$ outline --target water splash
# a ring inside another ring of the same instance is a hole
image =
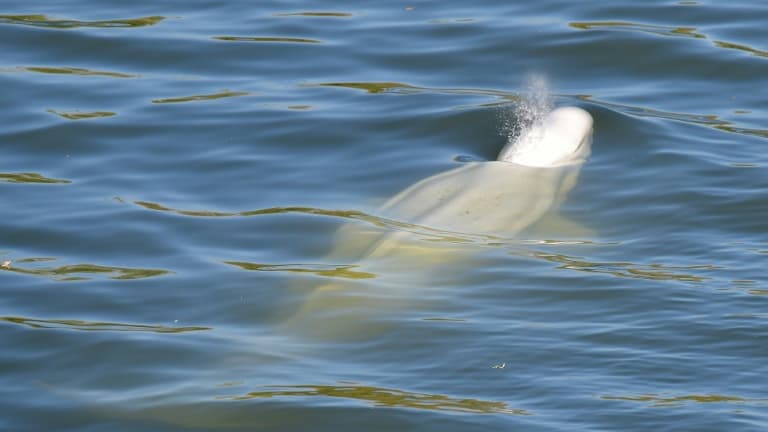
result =
[[[501,125],[501,134],[506,136],[508,144],[516,141],[524,132],[537,125],[541,124],[544,118],[554,108],[554,101],[547,81],[545,77],[541,75],[530,75],[526,82],[526,91],[519,105],[514,109],[506,108],[502,110],[500,115]]]

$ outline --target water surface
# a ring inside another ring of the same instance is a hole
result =
[[[516,3],[403,2],[267,3],[101,2],[98,8],[79,0],[51,3],[5,2],[0,11],[2,129],[0,138],[0,330],[4,347],[0,356],[0,429],[7,430],[441,430],[629,430],[762,431],[768,427],[768,332],[767,112],[763,90],[768,84],[768,7],[759,1],[661,1],[594,4],[560,1]],[[494,159],[526,98],[530,74],[547,76],[557,105],[579,105],[595,117],[593,153],[561,212],[581,230],[564,233],[544,230],[516,239],[421,234],[426,245],[442,240],[463,251],[461,262],[437,265],[426,256],[403,268],[331,255],[342,226],[397,232],[413,228],[379,213],[380,204],[414,182],[468,162]],[[287,329],[284,322],[323,286],[334,286],[332,300],[316,316],[349,319],[348,335],[329,334],[311,321]]]

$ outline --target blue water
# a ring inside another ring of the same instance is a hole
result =
[[[768,4],[759,1],[533,2],[335,2],[133,2],[69,0],[46,5],[11,0],[0,7],[0,116],[0,430],[165,431],[195,430],[642,431],[762,431],[768,429],[768,112],[764,90],[768,85]],[[530,76],[546,76],[556,105],[578,105],[595,119],[592,155],[560,211],[572,229],[537,231],[513,238],[441,238],[460,250],[460,259],[439,263],[430,252],[436,239],[424,237],[424,253],[392,265],[377,257],[339,258],[333,251],[366,243],[338,233],[375,229],[392,234],[410,228],[381,214],[382,203],[418,180],[475,161],[494,159],[527,102]],[[292,326],[292,317],[319,298],[319,307]],[[343,335],[326,330],[328,320],[342,323]]]

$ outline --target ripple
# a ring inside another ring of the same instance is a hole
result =
[[[69,120],[79,120],[101,118],[105,117],[109,117],[117,115],[117,113],[109,111],[95,111],[91,112],[71,111],[60,111],[52,109],[49,109],[48,112],[52,113]]]
[[[394,82],[331,82],[329,83],[321,83],[315,84],[312,86],[329,87],[340,87],[363,90],[369,93],[381,93],[390,92],[394,90],[405,90],[412,89],[419,90],[420,88],[412,85]]]
[[[589,95],[556,95],[556,96],[584,101],[591,104],[603,107],[632,116],[659,118],[706,126],[726,132],[763,138],[768,138],[768,129],[747,128],[735,125],[729,121],[721,119],[716,115],[684,113],[659,110],[647,107],[615,103],[596,99]],[[339,87],[365,91],[372,94],[386,93],[407,94],[447,94],[477,96],[488,96],[500,99],[500,101],[469,106],[459,108],[477,108],[502,106],[512,102],[519,102],[523,96],[509,92],[485,89],[457,88],[437,88],[421,87],[399,82],[326,82],[322,83],[304,84],[310,87]]]
[[[278,43],[299,43],[318,44],[323,42],[319,40],[306,38],[288,37],[275,37],[269,36],[255,37],[233,36],[214,36],[213,39],[225,41],[244,42]]]
[[[117,280],[126,280],[141,279],[165,275],[173,273],[167,270],[132,268],[113,266],[105,266],[93,264],[81,264],[67,265],[55,267],[43,267],[33,268],[19,267],[18,264],[25,264],[55,261],[55,258],[28,258],[17,260],[13,266],[6,267],[1,270],[5,271],[9,271],[21,274],[46,277],[60,281],[91,280],[97,275],[106,277]]]
[[[293,17],[297,16],[302,17],[341,18],[346,18],[354,16],[354,13],[340,12],[332,12],[310,11],[306,11],[302,12],[294,12],[276,13],[272,15],[278,17]]]
[[[247,217],[293,213],[326,216],[365,222],[375,227],[387,230],[400,231],[417,235],[421,240],[437,242],[460,243],[470,243],[491,246],[501,246],[513,240],[490,235],[454,232],[377,216],[356,210],[332,210],[309,207],[274,207],[247,211],[233,212],[227,212],[207,210],[186,210],[170,208],[157,203],[142,201],[134,201],[135,204],[150,210],[173,213],[179,215],[195,217]]]
[[[752,399],[735,396],[712,394],[695,394],[675,396],[667,396],[656,394],[644,394],[633,396],[617,396],[607,395],[601,396],[602,399],[609,400],[617,400],[648,403],[652,406],[657,407],[665,407],[681,405],[688,402],[701,403],[741,403],[766,402],[768,399]]]
[[[470,413],[494,413],[520,415],[533,415],[528,410],[510,408],[505,402],[463,398],[454,398],[446,395],[410,392],[396,389],[357,385],[287,385],[283,386],[269,386],[264,390],[250,392],[244,395],[230,396],[222,396],[217,399],[238,401],[267,398],[308,397],[321,397],[350,399],[368,402],[375,407],[404,408],[425,410]]]
[[[684,27],[664,26],[648,24],[617,21],[597,21],[593,22],[572,22],[568,24],[572,27],[583,30],[599,30],[634,31],[654,34],[664,36],[696,38],[699,39],[711,39],[704,34],[696,32],[696,28],[690,27]],[[755,48],[742,44],[719,40],[713,40],[713,46],[719,48],[742,51],[758,57],[768,58],[768,51]]]
[[[714,128],[727,132],[732,133],[754,136],[762,138],[768,138],[768,129],[764,129],[746,128],[742,127],[732,126],[726,122],[726,123],[715,125]]]
[[[743,44],[739,44],[716,40],[714,43],[717,47],[729,49],[733,49],[742,51],[761,57],[768,57],[768,51],[756,49]]]
[[[727,121],[721,120],[715,115],[706,115],[663,111],[641,106],[613,103],[592,98],[590,95],[580,95],[578,98],[587,102],[629,115],[641,117],[649,117],[680,121],[688,123],[716,126],[729,123]]]
[[[367,91],[365,92],[372,93],[427,94],[447,94],[477,96],[490,96],[508,101],[521,101],[521,96],[515,93],[488,89],[456,88],[448,88],[422,87],[404,83],[394,82],[352,82],[325,82],[309,84],[304,85],[308,87],[340,87]]]
[[[180,333],[196,331],[211,330],[211,327],[190,326],[180,327],[176,327],[157,325],[133,324],[65,319],[39,319],[23,317],[5,316],[0,316],[0,321],[16,324],[23,325],[37,329],[59,329],[89,331],[108,331],[131,332],[175,333]]]
[[[754,136],[762,138],[768,138],[768,130],[764,129],[747,128],[738,126],[734,126],[732,122],[720,119],[717,115],[682,113],[658,110],[646,107],[621,104],[594,99],[589,95],[579,95],[578,99],[619,112],[632,116],[643,117],[649,117],[662,119],[679,121],[692,124],[702,125],[726,132],[736,134]]]
[[[236,261],[223,261],[224,263],[238,267],[244,270],[255,271],[283,272],[300,273],[308,273],[326,277],[350,279],[367,279],[374,278],[377,276],[372,273],[352,270],[360,266],[356,265],[338,265],[316,264],[264,264]]]
[[[51,18],[46,15],[39,14],[35,15],[0,15],[0,24],[14,24],[59,29],[68,29],[85,27],[106,28],[126,28],[152,26],[157,24],[165,19],[165,17],[159,16],[152,16],[136,18],[92,21],[87,21]]]
[[[632,116],[659,118],[706,126],[726,132],[763,138],[768,138],[768,129],[747,128],[735,125],[729,121],[721,119],[717,115],[684,113],[659,110],[647,107],[615,103],[596,99],[589,95],[563,95],[556,96],[583,101],[595,105],[600,106]],[[518,94],[509,92],[485,89],[459,88],[437,88],[421,87],[399,82],[326,82],[322,83],[304,84],[310,87],[338,87],[362,90],[372,94],[385,93],[408,94],[447,94],[477,96],[489,96],[501,100],[497,102],[468,106],[461,108],[494,107],[522,100],[522,96]]]
[[[467,321],[469,320],[460,318],[442,317],[424,317],[426,318],[421,318],[422,321],[441,322],[460,323],[464,323],[469,322]]]
[[[314,214],[339,217],[351,219],[355,219],[367,216],[365,213],[353,210],[330,210],[308,207],[274,207],[247,211],[235,212],[228,212],[204,210],[184,210],[167,207],[157,203],[142,201],[134,201],[135,204],[150,210],[166,212],[171,212],[180,215],[198,217],[245,217],[271,214],[292,213],[297,213]]]
[[[539,252],[533,251],[530,255],[553,263],[560,264],[557,268],[594,273],[607,274],[618,277],[654,280],[693,282],[702,282],[712,279],[711,277],[695,275],[690,271],[709,271],[722,269],[722,267],[713,265],[671,266],[660,264],[641,265],[628,262],[598,262],[588,261],[584,259],[560,254]]]
[[[43,67],[32,66],[20,68],[23,70],[30,72],[49,74],[64,74],[86,76],[97,76],[119,78],[136,78],[138,75],[127,74],[118,72],[98,71],[82,68],[66,67]]]
[[[0,181],[9,183],[42,184],[68,184],[73,182],[69,180],[49,178],[37,173],[0,173]]]
[[[636,23],[621,21],[596,21],[592,22],[573,22],[569,23],[570,26],[576,28],[584,30],[600,29],[626,31],[636,31],[650,33],[665,36],[700,38],[706,38],[706,35],[696,32],[696,28],[690,27],[682,27],[664,26],[648,24]]]
[[[438,24],[442,25],[449,24],[458,24],[475,23],[479,21],[479,20],[475,18],[471,18],[451,18],[431,19],[426,22],[429,24]]]
[[[156,99],[152,100],[152,103],[160,104],[189,102],[200,101],[214,100],[218,99],[236,97],[249,95],[249,92],[241,92],[223,91],[223,92],[212,94],[197,95],[177,97],[170,98]]]

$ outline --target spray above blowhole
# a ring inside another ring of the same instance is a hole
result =
[[[589,113],[578,107],[561,107],[554,110],[554,103],[546,79],[538,74],[528,77],[527,85],[528,93],[514,111],[508,110],[503,120],[503,129],[507,136],[507,143],[498,155],[497,160],[521,165],[536,167],[551,167],[581,163],[587,159],[591,151],[591,140],[593,120]]]
[[[526,78],[525,93],[522,95],[520,103],[514,109],[506,108],[501,112],[501,132],[506,137],[507,145],[513,143],[528,130],[532,130],[536,126],[540,126],[546,116],[554,107],[554,99],[551,93],[549,84],[545,76],[538,74],[532,74]]]

